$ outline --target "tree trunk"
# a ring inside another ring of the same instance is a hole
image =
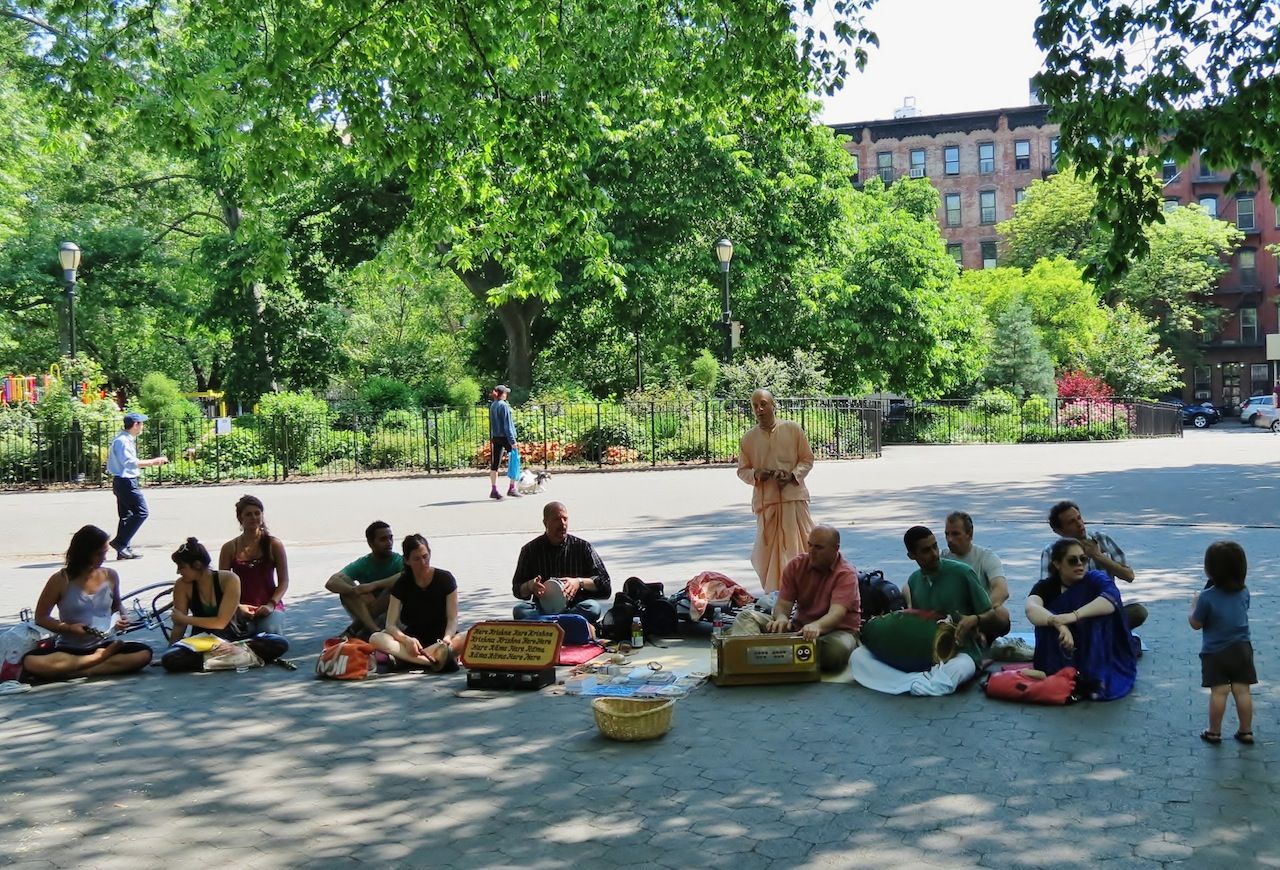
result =
[[[528,391],[532,386],[532,363],[534,351],[532,340],[532,327],[544,306],[543,301],[535,296],[519,300],[508,300],[496,306],[496,311],[503,325],[508,345],[508,383],[515,390]],[[501,266],[491,259],[487,259],[476,269],[464,271],[454,269],[455,273],[476,298],[487,304],[490,298],[490,291],[504,285],[507,281],[507,276]]]

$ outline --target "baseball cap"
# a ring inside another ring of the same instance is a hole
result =
[[[140,422],[145,422],[149,419],[147,415],[139,412],[132,412],[125,415],[123,421],[123,428],[128,429]]]
[[[510,394],[510,388],[504,384],[500,384],[495,386],[494,391],[506,394]]]

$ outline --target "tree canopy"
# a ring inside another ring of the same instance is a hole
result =
[[[1061,128],[1062,152],[1096,180],[1099,193],[1094,217],[1112,232],[1108,249],[1090,271],[1111,280],[1124,272],[1133,254],[1148,251],[1151,241],[1142,228],[1164,220],[1159,192],[1148,180],[1166,158],[1184,164],[1195,154],[1228,177],[1228,191],[1257,184],[1259,168],[1273,190],[1280,189],[1280,92],[1276,85],[1280,62],[1280,7],[1272,0],[1215,0],[1205,3],[1159,0],[1136,4],[1122,0],[1042,0],[1042,14],[1036,24],[1036,40],[1046,52],[1046,64],[1034,83]]]

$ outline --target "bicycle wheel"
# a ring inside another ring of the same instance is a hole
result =
[[[167,615],[172,608],[173,580],[146,585],[121,596],[125,611],[130,617],[130,625],[120,634],[127,634],[144,629],[157,629],[166,637],[172,625]]]

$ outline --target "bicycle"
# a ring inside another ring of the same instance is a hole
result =
[[[168,615],[173,606],[173,595],[174,581],[170,580],[147,585],[121,595],[123,611],[130,621],[123,629],[113,632],[117,637],[143,630],[158,630],[166,640],[172,625]],[[34,618],[33,609],[25,608],[18,612],[18,622],[23,623],[32,623]],[[143,604],[149,596],[149,602]]]

